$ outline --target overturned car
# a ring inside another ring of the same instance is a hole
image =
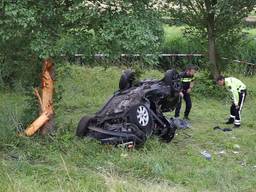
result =
[[[168,112],[173,110],[179,100],[179,93],[182,87],[181,86],[179,75],[175,70],[168,70],[165,74],[163,79],[159,80],[150,80],[136,81],[134,72],[130,70],[125,70],[121,76],[119,84],[119,90],[115,92],[113,96],[109,99],[102,109],[97,112],[93,117],[82,117],[79,123],[76,132],[76,136],[83,137],[85,136],[95,138],[99,140],[104,144],[111,144],[115,145],[124,144],[131,144],[135,146],[142,146],[151,135],[156,135],[166,142],[170,142],[175,135],[176,127],[174,121],[166,118],[163,113]]]

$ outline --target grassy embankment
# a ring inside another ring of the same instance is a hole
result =
[[[29,104],[24,102],[24,95],[16,93],[0,93],[0,191],[126,191],[210,191],[251,192],[256,190],[256,136],[255,111],[256,99],[255,77],[251,78],[240,77],[247,85],[249,90],[254,91],[247,98],[242,116],[242,127],[231,132],[214,131],[212,128],[217,125],[224,126],[223,123],[229,111],[229,100],[220,101],[215,99],[205,98],[201,95],[193,95],[193,107],[191,115],[193,128],[178,132],[172,143],[166,144],[161,142],[156,138],[150,138],[142,149],[130,151],[123,149],[100,145],[95,141],[87,139],[80,140],[74,136],[75,128],[81,116],[92,114],[98,110],[112,93],[116,90],[121,69],[113,68],[83,68],[76,66],[71,66],[69,72],[59,78],[57,83],[64,86],[63,98],[56,112],[56,122],[58,130],[55,136],[43,138],[37,136],[30,138],[16,137],[15,133],[18,128],[23,109]],[[157,71],[148,71],[142,76],[159,78],[163,75]],[[208,161],[199,152],[203,150],[207,150],[212,156],[212,160]]]

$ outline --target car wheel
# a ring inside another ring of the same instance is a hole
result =
[[[150,110],[145,106],[146,105],[140,104],[132,107],[129,112],[129,120],[132,124],[133,123],[138,126],[138,128],[144,132],[147,137],[151,136],[153,129],[153,119]]]
[[[181,84],[179,75],[176,70],[170,70],[166,71],[166,72],[163,79],[164,83],[171,86],[172,90],[178,92],[181,90],[182,86],[182,84]]]
[[[81,137],[82,137],[86,136],[89,130],[88,128],[91,120],[92,118],[85,116],[83,117],[82,117],[78,124],[76,131],[76,136]]]
[[[127,126],[127,128],[132,130],[132,134],[134,134],[136,136],[133,141],[134,142],[136,147],[138,147],[143,146],[147,139],[147,137],[145,133],[145,132],[142,131],[136,124],[132,123],[128,123]]]
[[[172,70],[167,70],[164,76],[163,80],[167,85],[171,85],[174,79],[175,80],[179,78],[179,76],[176,70],[170,69]]]
[[[119,84],[119,88],[120,90],[124,90],[130,88],[132,85],[135,79],[135,75],[133,71],[129,69],[128,69],[124,71],[120,78]]]

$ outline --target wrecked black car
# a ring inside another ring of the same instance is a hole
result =
[[[99,140],[104,144],[111,144],[115,145],[124,144],[131,144],[134,146],[142,146],[151,135],[156,135],[164,141],[169,142],[172,140],[175,134],[176,128],[174,121],[166,118],[163,113],[168,112],[173,110],[179,100],[179,93],[181,89],[180,79],[178,73],[174,70],[168,70],[162,80],[150,80],[136,81],[134,72],[130,70],[125,70],[121,76],[119,84],[119,90],[115,92],[113,96],[109,99],[102,109],[97,112],[93,117],[82,117],[79,123],[76,132],[76,136],[83,137],[85,136],[95,138]]]

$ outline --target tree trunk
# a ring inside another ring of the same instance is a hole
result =
[[[213,34],[213,32],[210,26],[208,29],[208,54],[210,67],[211,73],[214,78],[218,77],[219,73],[220,74],[218,65],[216,50],[215,38]]]
[[[215,79],[220,73],[218,65],[216,50],[216,44],[215,25],[215,19],[214,6],[216,5],[217,1],[215,0],[205,0],[205,4],[207,12],[207,27],[208,45],[208,52],[209,62],[211,73],[211,74]]]
[[[49,121],[46,122],[40,130],[40,134],[44,135],[48,133],[48,132],[52,132],[54,128],[54,123],[53,116],[54,118],[53,107],[53,93],[54,91],[53,82],[55,78],[54,75],[53,62],[49,59],[48,59],[44,61],[44,63],[42,77],[42,95],[43,111],[46,111],[48,107],[50,111]]]
[[[54,88],[53,84],[54,80],[54,72],[53,74],[54,65],[51,59],[45,59],[43,63],[42,82],[42,92],[41,97],[38,89],[35,89],[35,95],[37,96],[40,106],[40,116],[31,124],[30,124],[24,132],[26,136],[31,136],[37,132],[40,128],[40,134],[44,135],[50,132],[54,129],[54,121],[53,116],[54,118],[53,105],[53,96]]]

